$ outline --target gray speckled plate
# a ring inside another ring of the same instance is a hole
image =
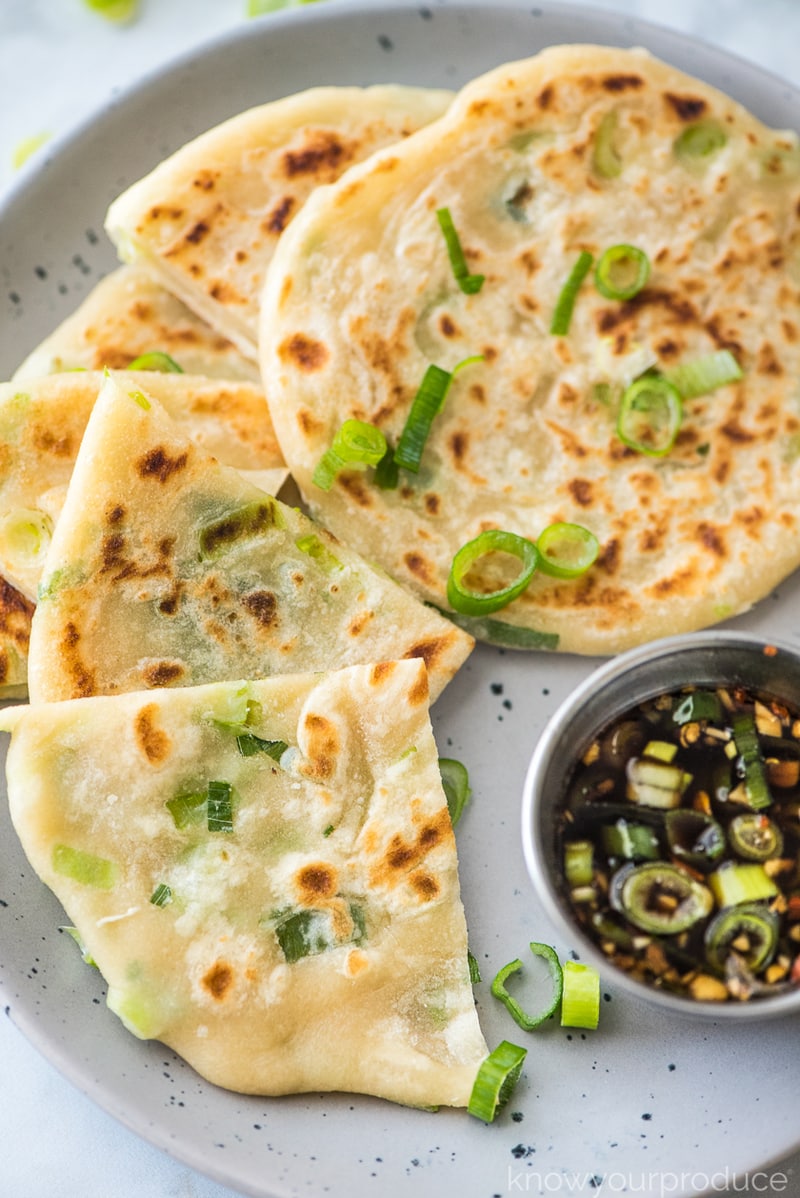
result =
[[[353,1096],[313,1095],[283,1100],[248,1099],[213,1088],[162,1046],[135,1041],[104,1007],[104,985],[58,929],[64,915],[28,867],[0,808],[0,987],[14,1023],[82,1090],[143,1137],[201,1171],[250,1195],[410,1196],[639,1193],[682,1195],[722,1187],[800,1146],[796,1101],[800,1041],[785,1022],[749,1024],[738,1031],[687,1018],[673,1022],[644,1005],[623,1000],[608,982],[597,1033],[568,1033],[554,1025],[528,1038],[527,1067],[511,1104],[490,1128],[458,1112],[423,1113]],[[27,177],[0,214],[0,273],[4,318],[0,330],[0,377],[8,377],[25,353],[69,313],[115,258],[101,231],[105,208],[114,195],[192,135],[251,104],[320,83],[358,84],[385,81],[456,86],[482,70],[561,40],[641,45],[730,92],[775,126],[800,126],[800,93],[756,68],[670,32],[594,10],[514,2],[402,4],[364,9],[346,2],[257,21],[149,79],[48,154],[38,172]],[[459,828],[461,871],[472,945],[486,978],[524,950],[529,940],[553,938],[526,880],[519,838],[520,797],[527,761],[538,731],[557,704],[596,663],[582,659],[505,654],[481,646],[438,704],[433,717],[441,750],[468,763],[476,795]],[[800,642],[800,581],[795,577],[736,625]],[[475,986],[488,1042],[524,1037],[482,983]]]

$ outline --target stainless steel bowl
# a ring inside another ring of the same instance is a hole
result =
[[[665,638],[620,655],[595,671],[571,693],[547,724],[533,752],[524,787],[522,811],[522,840],[527,869],[545,911],[567,941],[579,948],[581,959],[593,964],[622,991],[675,1013],[722,1020],[761,1019],[800,1012],[800,986],[776,995],[743,1002],[704,1002],[665,991],[633,978],[612,963],[583,932],[570,913],[556,845],[557,820],[573,768],[600,731],[635,705],[659,694],[689,685],[708,686],[739,685],[780,698],[791,708],[800,710],[800,649],[747,634],[713,631]]]

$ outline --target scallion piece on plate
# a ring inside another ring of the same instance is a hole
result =
[[[440,757],[438,761],[442,784],[446,798],[452,826],[456,826],[472,793],[467,769],[461,762],[455,759]]]
[[[387,445],[384,435],[378,428],[364,421],[356,419],[349,419],[344,421],[334,438],[332,444],[319,461],[312,477],[312,482],[325,491],[329,491],[338,473],[345,468],[364,469],[368,466],[377,466],[386,453]]]
[[[678,366],[665,373],[665,377],[675,386],[684,400],[696,398],[720,387],[740,380],[743,376],[743,372],[733,354],[728,350],[719,350]]]
[[[614,144],[618,121],[618,115],[616,110],[612,109],[605,114],[600,122],[595,136],[592,161],[593,170],[603,178],[609,179],[618,177],[621,173],[623,164]]]
[[[165,373],[184,373],[183,369],[168,353],[161,351],[150,351],[137,357],[130,362],[127,369],[133,371],[151,371]]]
[[[172,901],[173,896],[171,888],[165,883],[159,883],[150,897],[150,903],[159,907],[164,907]]]
[[[674,151],[679,159],[686,160],[700,160],[707,159],[724,147],[728,140],[726,132],[719,123],[713,120],[703,120],[687,126],[675,140],[673,144]]]
[[[15,145],[12,154],[11,162],[13,170],[18,170],[50,139],[52,135],[46,132],[42,132],[24,138]]]
[[[473,274],[469,270],[459,236],[455,228],[449,208],[444,207],[437,210],[436,215],[447,246],[447,250],[453,274],[461,290],[466,294],[475,294],[480,290],[485,280],[485,276],[481,274]]]
[[[479,964],[472,952],[468,950],[467,957],[470,982],[474,985],[482,981]]]
[[[599,975],[593,967],[568,959],[563,965],[563,988],[561,1010],[561,1026],[596,1029],[599,1021],[600,986]]]
[[[107,19],[119,23],[129,22],[137,16],[140,5],[139,0],[83,0],[89,8],[99,13]]]
[[[547,1001],[535,1015],[528,1014],[508,991],[505,984],[508,978],[522,969],[522,961],[517,959],[509,963],[500,970],[492,981],[490,989],[494,997],[501,1001],[517,1024],[525,1031],[533,1031],[554,1013],[562,997],[562,967],[553,947],[533,941],[530,946],[532,952],[546,962],[551,982],[551,989]]]
[[[650,273],[650,262],[647,253],[635,246],[622,243],[612,246],[604,251],[595,267],[595,287],[605,298],[622,301],[631,299],[639,293],[647,283]]]
[[[501,1108],[508,1102],[518,1081],[528,1050],[503,1040],[481,1064],[474,1082],[467,1109],[469,1113],[487,1123],[492,1122]]]
[[[660,375],[646,375],[634,381],[623,394],[617,421],[617,433],[623,443],[639,452],[652,456],[665,456],[674,445],[681,424],[683,412],[680,393],[673,383]]]
[[[514,533],[498,529],[490,529],[483,532],[460,548],[453,559],[447,585],[448,602],[455,611],[468,615],[479,616],[502,609],[526,589],[537,567],[539,554],[534,543]],[[495,554],[506,554],[517,558],[522,565],[516,577],[511,583],[488,591],[473,589],[466,580],[478,561]]]
[[[207,827],[209,832],[223,832],[227,833],[233,831],[233,815],[232,788],[229,782],[222,781],[209,781],[207,799]]]
[[[593,263],[593,256],[586,251],[581,251],[569,275],[560,292],[552,318],[550,332],[554,335],[563,336],[568,333],[578,292]]]
[[[551,576],[564,579],[576,578],[586,572],[596,560],[599,552],[599,542],[593,533],[581,525],[565,522],[558,522],[546,527],[536,542],[539,555],[538,567],[542,572]]]

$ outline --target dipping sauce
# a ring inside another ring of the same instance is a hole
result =
[[[739,688],[685,689],[652,698],[622,715],[596,737],[568,782],[564,808],[557,822],[557,847],[569,907],[581,927],[613,964],[641,982],[704,1002],[757,1000],[786,991],[800,981],[800,714],[770,697]]]

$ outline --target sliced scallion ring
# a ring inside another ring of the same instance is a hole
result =
[[[639,452],[652,456],[662,456],[669,452],[675,442],[682,419],[682,403],[679,391],[668,379],[658,375],[646,375],[634,381],[623,394],[617,421],[617,433],[623,443]]]
[[[570,1027],[597,1028],[599,1020],[600,987],[599,975],[593,967],[568,959],[563,965],[563,987],[561,1017],[561,1025]]]
[[[151,351],[138,356],[129,363],[127,369],[133,371],[151,371],[167,373],[184,373],[183,368],[168,354],[162,351]]]
[[[593,256],[586,251],[581,251],[569,275],[560,292],[552,318],[550,332],[554,335],[563,336],[568,333],[571,322],[574,305],[580,288],[593,263]]]
[[[596,560],[599,552],[599,542],[593,533],[581,525],[565,522],[557,522],[547,527],[540,535],[537,541],[539,556],[538,566],[542,572],[554,577],[568,579],[578,577],[587,571]]]
[[[468,772],[464,764],[455,759],[440,757],[438,762],[442,783],[446,798],[452,826],[456,826],[472,793],[469,782]]]
[[[312,477],[312,482],[325,491],[329,491],[339,471],[345,468],[363,469],[369,466],[377,466],[387,451],[386,439],[380,430],[367,422],[355,419],[349,419],[344,421],[334,438],[332,444],[319,461]]]
[[[618,177],[621,173],[623,164],[614,144],[618,121],[617,110],[613,109],[605,113],[599,125],[595,136],[592,161],[594,171],[603,178],[609,179]]]
[[[717,388],[739,380],[744,376],[742,370],[733,354],[728,350],[720,350],[680,365],[665,373],[665,377],[675,386],[684,400],[699,397]]]
[[[507,1041],[502,1041],[481,1064],[474,1082],[467,1109],[469,1113],[487,1123],[492,1122],[498,1112],[509,1100],[519,1078],[527,1050]]]
[[[448,602],[455,611],[468,615],[477,616],[488,614],[506,606],[526,589],[537,567],[539,554],[534,543],[512,532],[498,529],[490,529],[483,532],[460,548],[453,559],[447,585]],[[477,561],[494,553],[506,553],[518,558],[523,566],[515,580],[506,586],[487,592],[473,590],[465,582],[466,577]]]
[[[650,272],[650,262],[647,253],[635,246],[622,243],[608,248],[601,256],[595,268],[595,287],[605,298],[624,301],[632,298],[640,292],[647,282]]]
[[[444,207],[437,210],[436,215],[446,243],[449,258],[453,274],[463,293],[468,294],[475,294],[480,290],[485,280],[485,275],[470,273],[462,246],[449,209]]]
[[[517,1024],[525,1031],[533,1031],[554,1013],[562,999],[563,979],[562,967],[555,951],[551,946],[538,942],[531,942],[530,947],[532,953],[545,961],[551,981],[551,990],[547,1001],[535,1015],[528,1014],[508,991],[505,984],[509,977],[522,969],[522,962],[518,959],[509,963],[498,972],[491,984],[491,993],[502,1002]]]

